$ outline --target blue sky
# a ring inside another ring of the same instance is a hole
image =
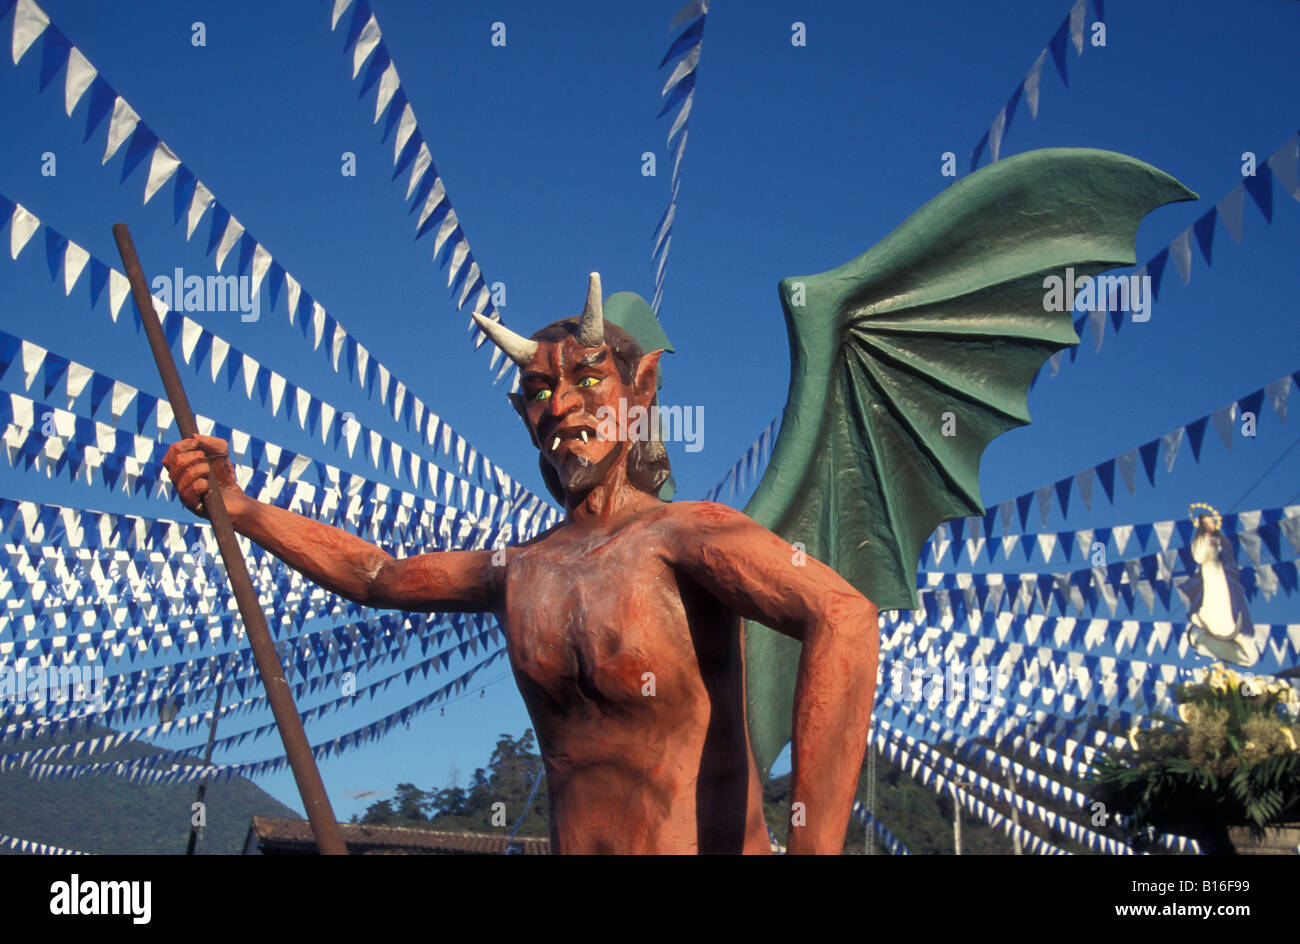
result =
[[[664,401],[704,407],[704,450],[669,449],[682,498],[703,496],[783,406],[788,379],[787,336],[775,290],[778,278],[829,270],[869,248],[942,188],[941,154],[954,151],[964,173],[970,152],[1068,12],[1069,2],[1026,0],[918,5],[718,0],[708,16],[661,317],[678,353],[665,359]],[[417,241],[404,203],[406,176],[391,180],[392,142],[380,143],[372,91],[359,101],[341,31],[330,32],[328,2],[102,3],[47,0],[43,9],[139,114],[326,309],[483,453],[543,495],[533,449],[480,351],[474,355],[427,236]],[[657,71],[676,3],[437,4],[373,0],[374,11],[445,186],[487,280],[507,286],[506,321],[525,333],[580,310],[589,270],[601,271],[606,291],[652,293],[651,232],[668,202],[667,117],[656,119],[666,71]],[[1202,199],[1156,210],[1137,233],[1138,263],[1151,257],[1240,182],[1243,151],[1264,160],[1300,127],[1295,101],[1300,4],[1275,0],[1235,4],[1172,2],[1106,3],[1106,47],[1067,52],[1071,84],[1064,88],[1048,56],[1036,121],[1021,104],[1002,151],[1077,145],[1128,152],[1179,178]],[[1118,455],[1300,368],[1294,281],[1300,237],[1300,206],[1278,187],[1270,226],[1247,199],[1241,245],[1218,228],[1211,267],[1195,252],[1188,286],[1170,265],[1151,321],[1107,334],[1100,352],[1086,335],[1078,358],[1031,392],[1032,426],[1003,436],[986,453],[980,476],[986,502],[996,503]],[[128,221],[148,272],[211,273],[205,218],[191,243],[171,220],[171,185],[142,207],[143,167],[121,184],[123,151],[102,167],[104,127],[84,144],[86,102],[65,118],[62,75],[38,92],[40,42],[19,65],[0,68],[0,115],[8,132],[0,157],[0,190],[103,260],[117,264],[109,225]],[[529,721],[501,662],[464,698],[320,767],[341,819],[366,807],[348,792],[441,784],[486,763],[499,732],[521,733]],[[1228,509],[1283,455],[1235,511],[1297,502],[1300,428],[1265,411],[1257,434],[1226,451],[1211,431],[1198,465],[1184,449],[1172,474],[1062,521],[1055,511],[1048,527],[1089,527],[1181,517],[1192,500]],[[0,260],[0,328],[160,395],[143,338],[89,305],[84,279],[68,299],[50,280],[42,242],[34,241],[17,261]],[[229,313],[194,315],[241,349],[413,448],[417,443],[308,349],[263,292],[263,318],[248,325]],[[197,411],[361,473],[365,470],[224,388],[190,380]],[[181,517],[181,508],[2,468],[0,496]],[[308,730],[314,741],[361,726],[425,694],[418,679]],[[273,736],[219,758],[239,762],[280,753]],[[1272,622],[1297,622],[1295,599],[1281,596],[1259,610]],[[301,808],[288,773],[260,781],[283,802]],[[659,174],[643,177],[641,154],[657,153]],[[791,45],[792,22],[806,24],[807,46]],[[40,175],[43,153],[57,155],[57,176]],[[193,22],[205,23],[207,46],[191,45]],[[356,155],[356,177],[340,173],[343,152]],[[506,46],[492,46],[492,23],[505,23]],[[22,392],[16,370],[3,389]]]

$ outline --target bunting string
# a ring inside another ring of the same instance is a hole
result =
[[[1018,534],[1006,527],[1000,540],[985,536],[986,524],[984,517],[957,518],[940,526],[922,553],[922,563],[941,564],[951,547],[953,553],[952,566],[960,565],[963,555],[971,565],[980,563],[981,554],[991,565],[1000,550],[1005,560],[1010,561],[1014,555],[1028,563],[1033,562],[1036,553],[1042,563],[1051,563],[1058,553],[1069,563],[1077,553],[1082,561],[1099,554],[1107,560],[1127,554],[1131,540],[1136,550],[1143,552],[1162,551],[1190,547],[1197,528],[1187,518],[1075,530]],[[1284,559],[1278,538],[1284,537],[1300,553],[1300,504],[1228,514],[1222,517],[1222,532],[1257,565],[1263,560],[1263,551],[1267,550],[1276,562]]]
[[[1149,307],[1157,303],[1163,277],[1171,259],[1184,286],[1190,283],[1193,257],[1199,252],[1207,268],[1211,267],[1214,238],[1219,222],[1235,244],[1240,245],[1243,237],[1243,212],[1247,195],[1267,224],[1272,223],[1275,184],[1300,202],[1300,132],[1289,138],[1267,159],[1192,224],[1127,278],[1150,278]],[[1117,336],[1128,314],[1139,324],[1150,318],[1149,309],[1136,315],[1131,294],[1121,290],[1115,305],[1103,304],[1107,301],[1099,298],[1073,322],[1076,332],[1083,336],[1085,322],[1091,330],[1096,351],[1100,352],[1109,322],[1111,333]],[[1063,351],[1051,357],[1049,376],[1055,377],[1059,372]],[[1069,349],[1071,363],[1077,359],[1080,345]]]
[[[99,750],[125,742],[155,737],[164,732],[164,725],[158,724],[134,731],[0,756],[0,772],[27,767],[47,759],[65,756],[71,751],[73,758],[81,753],[92,754]],[[343,695],[300,713],[304,724],[324,718],[331,712],[357,704],[363,695],[369,695],[371,700],[403,676],[408,684],[416,672],[422,672],[426,679],[430,670],[438,672],[437,664],[446,657],[447,662],[458,647],[454,647],[361,688],[354,694]],[[257,740],[278,730],[277,724],[273,722],[213,741],[214,751],[223,751],[236,748],[248,740]],[[205,742],[141,758],[140,763],[157,764],[181,759],[190,754],[204,751]],[[252,709],[266,707],[263,695],[246,699],[230,712],[221,711],[223,717],[245,713]],[[477,636],[471,636],[460,648],[477,650],[480,643],[487,650],[487,639],[495,633],[485,631]],[[117,767],[116,762],[82,765],[84,774]],[[306,681],[294,685],[295,699],[315,691]],[[195,715],[189,725],[211,722],[213,713],[209,711],[204,714]],[[340,673],[335,672],[331,682],[337,683]]]
[[[89,855],[89,853],[66,849],[37,842],[4,835],[0,835],[0,846],[6,846],[12,850],[29,854],[43,855],[82,856]]]
[[[1155,488],[1157,470],[1163,465],[1166,474],[1172,473],[1175,461],[1185,443],[1190,447],[1194,461],[1200,462],[1207,430],[1211,425],[1229,452],[1237,437],[1247,435],[1247,413],[1250,417],[1249,427],[1256,435],[1264,417],[1263,405],[1266,401],[1281,422],[1286,423],[1287,406],[1293,384],[1300,385],[1300,369],[1213,411],[1148,442],[1097,465],[989,508],[982,518],[982,533],[985,538],[993,538],[994,522],[1000,522],[1003,535],[1011,535],[1014,520],[1020,522],[1020,533],[1027,529],[1030,509],[1036,505],[1045,526],[1055,501],[1063,517],[1068,516],[1071,499],[1077,492],[1090,512],[1093,508],[1096,486],[1100,485],[1108,501],[1114,502],[1116,473],[1131,495],[1136,493],[1139,466],[1150,485]],[[956,527],[966,527],[979,518],[965,518],[967,524]]]
[[[365,66],[366,72],[361,81],[361,96],[377,86],[373,125],[386,116],[381,143],[394,133],[394,179],[410,169],[405,199],[411,201],[410,214],[420,211],[416,227],[416,239],[434,231],[433,261],[448,273],[448,288],[456,299],[457,311],[473,296],[472,311],[502,323],[501,315],[449,197],[443,178],[434,165],[432,155],[373,11],[366,0],[334,0],[331,15],[331,31],[336,31],[349,7],[353,11],[345,34],[344,53],[352,53],[352,78],[356,80]],[[512,389],[518,389],[518,370],[514,362],[506,358],[492,380],[494,385],[509,373],[513,376]],[[486,337],[471,317],[470,324],[475,350],[482,346]],[[504,355],[495,345],[489,345],[491,353],[490,370],[496,370]]]
[[[93,765],[51,765],[37,764],[24,768],[35,779],[70,779],[90,773],[116,774],[132,782],[147,784],[189,783],[200,779],[227,780],[233,776],[254,777],[284,769],[288,766],[287,757],[281,755],[267,760],[227,765],[173,765],[171,770],[150,769],[144,762],[118,762],[92,770],[83,769]],[[506,650],[501,648],[473,666],[465,673],[421,699],[371,724],[312,747],[313,756],[320,760],[377,740],[398,724],[405,724],[440,701],[465,690],[476,673],[506,655]]]
[[[409,477],[418,489],[422,477],[435,484],[445,473],[432,463],[356,420],[353,416],[296,385],[193,320],[155,299],[155,305],[170,344],[196,373],[216,385],[223,374],[228,392],[240,381],[247,399],[269,409],[273,418],[284,404],[286,418],[311,435],[319,432],[323,445],[331,441],[337,451],[344,442],[350,458],[359,439],[369,447],[362,452],[376,469],[390,470],[396,478]],[[326,348],[336,373],[342,360],[350,380],[355,378],[371,391],[378,377],[381,401],[387,403],[391,392],[394,414],[416,422],[417,430],[434,456],[454,464],[461,477],[474,477],[496,495],[534,498],[469,442],[393,380],[392,374],[367,355],[357,358],[353,349],[337,344]],[[28,387],[43,367],[47,389],[65,379],[70,402],[89,387],[94,410],[110,392],[124,411],[138,395],[141,422],[156,408],[160,436],[172,423],[170,405],[129,385],[115,386],[113,379],[71,362],[31,342],[19,339]],[[110,313],[115,323],[130,289],[125,277],[46,224],[47,260],[54,280],[63,269],[65,293],[70,294],[82,271],[89,269],[92,308],[108,288]],[[11,254],[15,261],[42,222],[27,210],[0,195],[0,230],[9,221],[11,233]],[[12,335],[5,335],[4,360],[7,365],[16,352]],[[317,347],[325,334],[317,331]]]
[[[908,855],[912,854],[901,841],[896,838],[860,801],[855,798],[851,810],[851,816],[856,822],[865,827],[869,826],[882,841],[887,852],[892,855]]]
[[[1068,14],[1034,62],[1024,80],[1018,85],[973,150],[969,162],[969,172],[975,171],[987,146],[991,163],[999,160],[1003,144],[1009,131],[1019,103],[1024,99],[1032,119],[1036,120],[1039,107],[1042,73],[1046,58],[1050,54],[1063,86],[1069,89],[1067,42],[1073,45],[1078,57],[1082,56],[1085,46],[1084,40],[1087,0],[1075,0]],[[1095,30],[1098,23],[1104,31],[1103,0],[1092,0],[1096,16]]]
[[[217,272],[235,249],[238,275],[251,275],[256,293],[268,276],[273,309],[281,292],[286,294],[290,324],[298,317],[305,338],[314,328],[316,350],[324,337],[330,340],[327,348],[337,373],[338,350],[346,348],[349,362],[373,363],[384,393],[395,377],[357,341],[247,229],[110,84],[33,0],[18,0],[13,25],[13,59],[15,67],[38,39],[43,38],[40,87],[44,89],[62,69],[65,74],[65,111],[69,119],[81,100],[88,99],[86,141],[108,119],[106,146],[101,163],[106,164],[126,144],[122,182],[149,157],[144,193],[145,204],[174,178],[174,223],[186,222],[186,240],[191,239],[200,221],[211,209],[212,215],[206,254],[214,254]],[[472,271],[477,273],[477,262],[465,267],[470,251],[448,202],[444,211],[431,207],[424,224],[440,220],[434,256],[446,247],[445,257],[452,259],[451,288],[462,292],[458,310],[475,287],[479,289],[473,309],[500,321],[482,277],[465,278]],[[437,179],[423,159],[430,153],[420,140],[420,161],[409,145],[414,139],[414,119],[403,90],[397,88],[395,67],[386,86],[381,83],[380,100],[388,105],[385,135],[397,130],[399,173],[413,163],[412,188],[424,178]],[[418,424],[427,407],[411,393],[411,410]],[[347,48],[351,49],[359,37],[350,29]],[[474,325],[476,348],[485,340]],[[366,89],[381,77],[367,75]],[[378,27],[370,16],[374,38],[378,42]],[[374,49],[368,35],[361,48]],[[501,353],[492,345],[494,366]],[[405,384],[396,383],[402,394],[408,393]],[[371,395],[373,387],[363,382],[362,387]],[[432,197],[433,184],[421,199]],[[393,413],[401,416],[400,402]]]
[[[676,13],[669,28],[669,36],[683,24],[689,24],[672,42],[659,65],[660,70],[673,65],[672,70],[659,95],[666,100],[658,116],[662,117],[672,109],[680,105],[673,119],[666,141],[667,152],[671,154],[677,139],[670,182],[670,201],[653,231],[651,260],[654,267],[654,289],[650,305],[657,317],[660,312],[672,231],[677,211],[681,169],[688,135],[689,118],[692,107],[702,48],[702,41],[710,0],[688,0]]]

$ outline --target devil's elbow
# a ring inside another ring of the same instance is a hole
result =
[[[352,601],[361,605],[370,607],[383,608],[392,597],[391,586],[394,576],[389,565],[395,562],[386,556],[367,563],[359,567],[358,580],[358,590],[353,594],[345,594]]]

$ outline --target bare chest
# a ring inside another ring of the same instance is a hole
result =
[[[679,679],[693,670],[698,677],[687,609],[678,580],[652,529],[630,529],[612,536],[556,540],[556,536],[522,551],[510,560],[506,581],[505,624],[512,663],[525,695],[543,696],[555,708],[595,704],[634,707],[655,695],[666,676]]]

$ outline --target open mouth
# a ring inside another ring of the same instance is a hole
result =
[[[547,449],[548,453],[554,455],[565,449],[571,449],[578,443],[585,444],[596,439],[596,434],[594,429],[588,426],[577,426],[558,430],[551,434]]]

